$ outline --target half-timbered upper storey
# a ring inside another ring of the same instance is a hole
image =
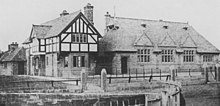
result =
[[[33,54],[45,54],[45,42],[44,38],[49,30],[50,30],[51,26],[43,25],[33,25],[32,28],[31,33],[29,37],[23,44],[27,45],[30,47],[26,47],[30,49],[30,53]]]
[[[30,37],[28,38],[29,42],[23,42],[30,45],[32,53],[41,53],[66,52],[97,52],[98,50],[98,40],[101,36],[100,34],[90,21],[88,21],[88,20],[81,11],[77,11],[73,13],[68,14],[65,10],[59,15],[61,16],[55,19],[44,23],[40,25],[33,25],[33,26]]]

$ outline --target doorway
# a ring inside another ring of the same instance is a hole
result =
[[[19,62],[18,65],[18,75],[24,75],[24,62]]]
[[[127,57],[121,57],[121,73],[123,74],[127,74]]]

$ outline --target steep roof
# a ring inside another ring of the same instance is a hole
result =
[[[149,39],[154,45],[155,46],[164,46],[160,44],[163,43],[167,45],[171,44],[173,44],[169,46],[174,46],[174,44],[178,47],[182,47],[183,43],[186,41],[193,41],[187,45],[187,46],[191,46],[189,44],[193,44],[192,42],[196,43],[196,47],[198,52],[216,53],[220,53],[220,51],[195,30],[194,28],[187,23],[156,20],[150,20],[140,19],[128,18],[118,17],[112,18],[114,17],[110,17],[108,18],[109,22],[116,21],[113,23],[117,23],[118,29],[114,29],[107,31],[101,40],[102,44],[106,46],[105,49],[107,51],[136,51],[135,46],[136,45],[138,39],[139,41],[142,36],[144,32],[145,33]],[[109,24],[107,21],[107,25]],[[189,38],[188,36],[190,36],[190,40]],[[163,41],[165,40],[166,42]]]
[[[15,61],[26,61],[25,53],[25,49],[23,47],[20,47],[16,48],[16,49],[12,51],[8,51],[3,54],[0,58],[0,62],[4,62]]]
[[[23,42],[24,44],[27,43],[31,42],[31,40],[33,37],[40,38],[44,38],[56,36],[60,34],[76,17],[81,13],[82,14],[80,11],[76,11],[76,12],[71,13],[67,15],[61,16],[57,18],[43,23],[39,25],[34,25],[32,26],[32,30],[29,38],[27,39]]]
[[[77,16],[81,13],[80,11],[76,11],[76,12],[71,13],[67,15],[59,17],[53,20],[51,20],[41,24],[42,25],[52,26],[50,27],[52,28],[48,31],[46,36],[44,37],[49,37],[56,36],[62,32]]]

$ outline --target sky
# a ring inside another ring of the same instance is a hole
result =
[[[7,50],[8,46],[11,42],[18,42],[20,46],[22,42],[30,36],[31,29],[33,24],[37,25],[53,19],[57,18],[62,11],[65,10],[70,13],[79,10],[83,12],[83,8],[87,3],[91,3],[94,7],[94,20],[95,26],[100,33],[104,35],[105,15],[107,11],[112,15],[119,17],[124,17],[145,19],[154,20],[161,20],[180,22],[188,22],[192,26],[202,35],[210,42],[220,50],[220,0],[0,0],[0,50],[5,51]]]

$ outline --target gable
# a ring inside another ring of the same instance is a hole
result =
[[[153,44],[149,37],[145,34],[143,34],[135,43],[135,45],[144,46],[153,46]]]
[[[82,13],[80,13],[79,16],[78,16],[70,23],[69,24],[62,32],[65,33],[72,33],[70,32],[77,33],[84,33],[92,35],[97,35],[98,37],[98,38],[102,36],[100,34],[95,27],[90,23]]]
[[[197,46],[193,39],[189,36],[188,35],[182,45],[182,47],[197,47]]]
[[[160,44],[159,42],[159,46],[176,46],[176,44],[171,37],[167,34],[161,42]]]

